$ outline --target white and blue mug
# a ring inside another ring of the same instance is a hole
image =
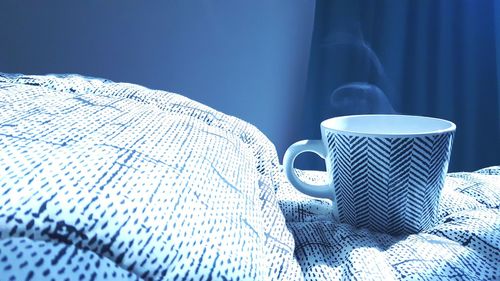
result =
[[[283,162],[285,172],[289,181],[301,192],[314,197],[327,198],[333,201],[334,215],[338,221],[358,227],[365,227],[375,231],[398,235],[418,232],[435,225],[441,193],[448,167],[453,139],[456,126],[451,121],[421,116],[395,115],[353,115],[333,118],[321,122],[321,140],[306,140],[297,142],[289,147],[285,154]],[[301,181],[296,174],[293,166],[295,158],[303,152],[313,152],[325,159],[328,177],[328,185],[315,185]]]

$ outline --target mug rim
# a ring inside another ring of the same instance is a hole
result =
[[[361,115],[348,115],[335,117],[324,120],[320,123],[321,128],[326,130],[348,135],[372,137],[419,137],[432,135],[441,134],[449,132],[454,132],[456,129],[456,125],[451,121],[439,118],[425,116],[415,115],[391,114],[363,114]],[[424,130],[416,132],[397,133],[377,132],[367,132],[345,129],[339,129],[334,128],[332,123],[340,121],[347,119],[364,118],[374,118],[372,117],[378,118],[382,117],[391,118],[399,118],[418,119],[439,122],[446,124],[445,128],[441,129],[431,130]]]

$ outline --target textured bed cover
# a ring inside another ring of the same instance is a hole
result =
[[[285,180],[273,145],[255,127],[176,94],[151,90],[135,85],[71,75],[35,76],[0,74],[0,280],[208,280],[393,280],[499,280],[500,248],[500,167],[489,167],[473,173],[454,173],[447,176],[440,208],[440,222],[434,227],[419,234],[397,237],[371,232],[335,222],[331,212],[331,202],[311,198],[299,193]],[[312,182],[324,181],[325,173],[298,170],[301,177]]]

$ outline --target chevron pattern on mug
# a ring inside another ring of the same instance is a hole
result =
[[[331,166],[332,184],[335,194],[340,222],[351,224],[358,227],[366,227],[376,231],[397,234],[414,233],[432,226],[437,218],[437,210],[450,155],[454,132],[450,132],[432,135],[408,137],[381,137],[348,135],[332,131],[326,131],[326,140],[328,147],[328,161]]]

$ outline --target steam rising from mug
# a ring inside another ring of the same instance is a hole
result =
[[[380,88],[375,85],[359,82],[344,85],[334,90],[330,97],[330,103],[334,116],[354,115],[363,114],[394,114],[396,113],[386,96]]]
[[[338,52],[344,49],[356,59],[352,62],[358,65],[358,69],[354,72],[354,79],[361,79],[361,81],[352,82],[344,84],[334,89],[329,98],[329,103],[331,112],[331,116],[339,116],[363,114],[394,114],[396,113],[383,90],[378,86],[367,82],[370,75],[370,69],[373,69],[380,82],[390,88],[384,69],[377,55],[363,39],[359,30],[353,34],[346,32],[336,31],[329,34],[322,46],[324,48],[329,48],[333,51]]]

